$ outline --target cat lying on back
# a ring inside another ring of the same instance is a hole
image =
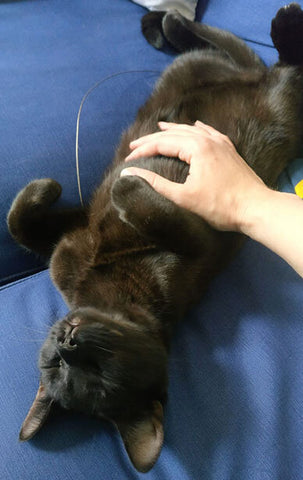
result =
[[[183,317],[189,306],[200,298],[210,279],[228,260],[241,241],[241,235],[216,231],[200,218],[157,194],[144,180],[136,177],[120,177],[125,158],[129,153],[129,142],[142,135],[156,131],[158,120],[192,124],[198,119],[214,127],[231,138],[240,154],[268,185],[274,186],[278,176],[290,160],[297,156],[302,138],[303,48],[297,48],[303,43],[303,12],[296,3],[279,11],[272,24],[272,37],[280,55],[280,62],[270,69],[239,39],[228,32],[188,21],[175,12],[148,14],[143,20],[143,31],[150,42],[158,48],[166,40],[182,53],[163,74],[146,104],[140,109],[134,123],[123,135],[112,165],[87,208],[55,210],[50,208],[62,192],[60,185],[52,179],[34,180],[17,195],[8,214],[8,229],[19,244],[49,259],[51,276],[70,308],[70,314],[53,326],[41,350],[39,364],[41,379],[37,395],[21,429],[20,440],[28,440],[39,430],[54,404],[92,414],[109,420],[117,426],[134,466],[142,472],[148,471],[158,458],[163,442],[163,406],[167,392],[167,368],[170,339],[176,322]],[[132,163],[152,170],[176,182],[185,182],[188,166],[180,161],[159,157],[143,158]]]

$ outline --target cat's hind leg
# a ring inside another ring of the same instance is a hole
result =
[[[173,252],[184,255],[195,255],[200,254],[205,246],[214,246],[214,233],[210,226],[203,221],[199,216],[189,211],[182,208],[159,194],[142,178],[135,176],[125,176],[118,179],[114,184],[112,190],[112,200],[115,207],[118,211],[121,220],[129,224],[145,237],[152,240],[159,246]]]
[[[169,11],[164,16],[163,12],[150,12],[143,17],[141,22],[142,28],[142,32],[148,42],[156,48],[161,48],[164,43],[164,39],[160,40],[162,35],[178,52],[186,52],[199,49],[215,49],[234,63],[243,68],[265,68],[263,63],[259,57],[247,46],[245,42],[230,32],[213,27],[188,20],[176,11]],[[155,13],[159,15],[151,15]]]
[[[156,49],[160,49],[164,48],[165,42],[165,38],[162,26],[162,21],[167,12],[164,11],[153,11],[155,12],[150,12],[142,17],[141,22],[141,29],[144,36],[147,41]]]
[[[299,4],[295,3],[292,3],[279,10],[276,16],[272,21],[271,30],[271,36],[274,44],[279,53],[279,58],[282,63],[293,65],[303,65],[303,12]]]
[[[45,178],[32,181],[17,195],[12,204],[7,217],[8,228],[12,236],[20,245],[45,257],[49,257],[58,241],[63,234],[78,226],[86,224],[86,215],[83,208],[53,210],[50,206],[58,199],[61,194],[61,187],[59,183],[54,180]]]

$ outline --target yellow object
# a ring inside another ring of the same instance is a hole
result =
[[[303,199],[303,178],[295,187],[295,192],[299,197]]]

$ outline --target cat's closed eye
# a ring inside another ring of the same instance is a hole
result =
[[[40,364],[40,368],[45,370],[52,369],[58,369],[62,367],[63,365],[63,360],[59,357],[54,358],[51,362],[47,363],[42,363]]]

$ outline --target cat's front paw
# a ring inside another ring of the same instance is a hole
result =
[[[17,206],[21,207],[23,205],[36,207],[43,206],[49,206],[57,200],[61,193],[62,189],[59,183],[52,179],[48,178],[34,180],[27,185],[19,192],[13,202],[11,209],[17,208]]]
[[[48,207],[57,200],[61,193],[62,189],[59,183],[52,179],[47,178],[45,179],[38,179],[31,182],[18,193],[12,204],[7,217],[7,221],[8,227],[12,235],[16,236],[20,224],[27,216],[35,216]]]
[[[278,51],[281,62],[292,65],[299,65],[303,64],[303,12],[300,5],[297,3],[292,3],[280,9],[277,13],[276,17],[272,20],[271,31],[271,35],[274,45]]]
[[[144,207],[146,195],[144,193],[148,188],[148,184],[142,179],[136,176],[124,176],[116,180],[112,188],[111,195],[113,204],[119,213],[119,216],[121,220],[127,223],[133,223],[134,219],[137,217]]]

